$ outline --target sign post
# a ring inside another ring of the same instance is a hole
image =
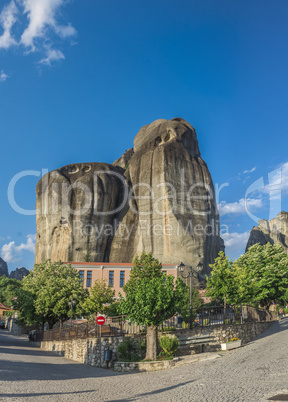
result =
[[[96,322],[100,327],[100,332],[99,345],[100,357],[99,361],[100,359],[100,369],[101,367],[101,356],[102,352],[101,347],[101,330],[102,326],[105,322],[105,317],[101,316],[100,316],[96,318]]]

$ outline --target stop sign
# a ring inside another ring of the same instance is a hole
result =
[[[96,321],[99,326],[100,324],[100,326],[104,324],[105,322],[105,318],[102,316],[98,316],[100,317],[97,317]]]

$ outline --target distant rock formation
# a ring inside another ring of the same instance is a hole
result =
[[[249,247],[257,243],[264,245],[268,242],[272,244],[278,244],[282,246],[284,251],[288,254],[288,212],[282,211],[274,218],[269,221],[264,219],[258,221],[258,227],[253,227],[250,233],[245,252]]]
[[[209,266],[224,246],[219,234],[219,218],[212,179],[206,163],[201,159],[196,133],[193,127],[180,117],[170,120],[157,120],[150,124],[141,128],[134,140],[134,149],[130,149],[111,165],[103,163],[90,163],[69,165],[51,172],[44,176],[37,185],[36,217],[37,231],[35,263],[41,262],[46,259],[67,261],[124,262],[132,262],[135,255],[143,251],[150,252],[163,263],[177,264],[181,262],[194,268],[200,262],[204,265],[200,277],[201,281],[210,271]]]
[[[7,264],[0,256],[0,276],[4,276],[9,277],[8,268]]]
[[[20,267],[22,268],[16,268],[16,270],[11,271],[10,274],[10,278],[13,279],[20,280],[20,281],[26,276],[29,274],[29,270],[28,270],[24,267]]]

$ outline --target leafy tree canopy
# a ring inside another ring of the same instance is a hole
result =
[[[51,329],[56,322],[67,320],[71,315],[71,311],[68,302],[74,298],[76,302],[75,310],[77,314],[81,312],[80,305],[88,295],[88,291],[84,289],[78,272],[68,264],[64,265],[60,262],[52,262],[48,260],[43,263],[36,264],[33,270],[23,280],[23,288],[17,299],[17,306],[21,313],[22,318],[28,322],[37,322],[48,323]]]
[[[189,294],[189,289],[179,277],[174,284],[174,276],[163,274],[161,270],[162,266],[160,262],[153,257],[151,253],[147,254],[144,251],[140,257],[136,256],[133,263],[134,265],[131,271],[129,280],[123,288],[125,293],[126,298],[121,300],[121,306],[123,313],[127,315],[131,322],[135,322],[139,325],[145,325],[150,326],[159,325],[165,320],[172,317],[176,313],[179,306],[182,302],[183,296]]]
[[[121,298],[121,308],[123,313],[127,315],[131,322],[147,326],[147,340],[146,359],[155,359],[157,354],[157,326],[161,324],[165,319],[169,319],[176,313],[184,294],[187,292],[187,287],[182,280],[178,278],[175,284],[173,275],[163,274],[161,270],[162,266],[160,262],[153,257],[151,253],[147,254],[144,251],[140,257],[135,257],[129,280],[123,288],[125,293],[126,298]]]
[[[97,280],[92,288],[91,288],[89,297],[87,297],[82,305],[83,315],[89,317],[94,316],[98,313],[102,314],[106,312],[107,306],[104,304],[110,304],[114,302],[115,291],[108,287],[106,281],[102,280]]]
[[[238,272],[239,284],[239,292],[241,295],[241,303],[247,303],[250,301],[255,304],[259,304],[264,307],[269,307],[273,302],[287,302],[288,298],[288,255],[283,250],[282,246],[278,245],[272,245],[268,243],[263,246],[256,244],[250,247],[246,253],[240,257],[235,263]]]
[[[235,303],[235,289],[236,285],[235,280],[235,270],[233,265],[233,261],[230,261],[228,257],[221,251],[216,259],[214,264],[209,266],[212,268],[211,277],[207,277],[207,291],[206,295],[212,298],[212,300],[216,300],[225,303],[231,304]]]
[[[21,288],[21,281],[14,279],[7,278],[6,276],[1,276],[0,279],[0,302],[10,307],[14,306],[13,305],[13,300],[16,296],[17,295],[17,291]]]
[[[214,300],[222,300],[226,297],[228,303],[233,304],[240,303],[261,306],[267,308],[274,302],[287,303],[288,299],[288,255],[284,253],[283,248],[279,245],[272,245],[268,243],[263,246],[256,244],[250,247],[246,253],[241,256],[235,261],[231,261],[221,252],[212,267],[211,277],[207,278],[207,294]]]
[[[178,306],[177,307],[177,312],[182,316],[183,320],[186,324],[190,322],[190,286],[185,286],[187,287],[183,290],[183,294],[180,301]],[[196,317],[197,310],[201,308],[203,304],[203,300],[200,295],[199,291],[196,289],[192,288],[192,302],[193,314],[192,319],[194,320]]]

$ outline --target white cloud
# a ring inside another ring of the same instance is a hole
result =
[[[248,174],[254,172],[256,169],[256,167],[251,168],[253,169],[248,170],[244,170],[243,173],[244,174]]]
[[[248,198],[246,199],[243,198],[238,201],[233,203],[227,203],[223,201],[218,204],[218,209],[221,216],[223,216],[229,214],[244,214],[252,209],[259,208],[263,206],[261,198],[257,199]]]
[[[9,4],[3,7],[0,17],[0,24],[3,28],[3,33],[0,37],[0,47],[8,49],[13,45],[22,45],[29,52],[45,52],[46,57],[41,60],[41,64],[50,65],[52,61],[63,59],[65,58],[61,51],[53,48],[53,34],[62,39],[66,39],[75,36],[77,33],[75,29],[70,23],[63,25],[59,22],[58,13],[61,7],[67,4],[67,0],[17,0],[18,8],[17,8],[14,0],[12,0]],[[16,23],[15,36],[18,31],[18,37],[13,37],[11,32],[14,25]],[[21,16],[25,16],[24,20],[16,17],[18,13]]]
[[[59,50],[52,49],[48,49],[47,52],[47,57],[42,59],[39,63],[41,64],[48,65],[50,66],[52,61],[56,61],[58,60],[65,59],[65,57],[63,53]]]
[[[6,81],[7,77],[8,78],[10,77],[2,70],[1,69],[0,76],[0,82],[2,82]]]
[[[228,255],[233,258],[237,257],[245,252],[246,245],[250,234],[250,230],[246,232],[242,233],[237,233],[237,232],[221,234],[222,239],[223,238],[225,245],[225,251],[226,255]]]
[[[18,13],[18,9],[17,8],[14,1],[12,0],[8,5],[4,7],[0,15],[0,23],[4,31],[2,35],[0,37],[0,48],[4,48],[7,49],[13,45],[17,44],[16,43],[15,39],[13,38],[11,34],[11,30],[13,26],[17,20],[16,15]]]
[[[64,4],[63,0],[23,0],[24,12],[28,16],[29,24],[23,33],[21,37],[21,42],[24,46],[29,47],[33,50],[35,50],[35,40],[38,38],[43,38],[47,37],[49,28],[54,30],[60,37],[64,38],[76,35],[76,30],[69,24],[66,26],[59,25],[56,20],[55,16],[57,9]]]
[[[35,253],[35,246],[36,236],[37,235],[33,234],[32,235],[28,235],[26,236],[27,240],[26,243],[21,243],[21,244],[17,246],[14,241],[12,241],[8,243],[3,245],[1,249],[1,256],[3,260],[9,263],[10,262],[17,261],[21,255],[23,250],[26,250]]]

